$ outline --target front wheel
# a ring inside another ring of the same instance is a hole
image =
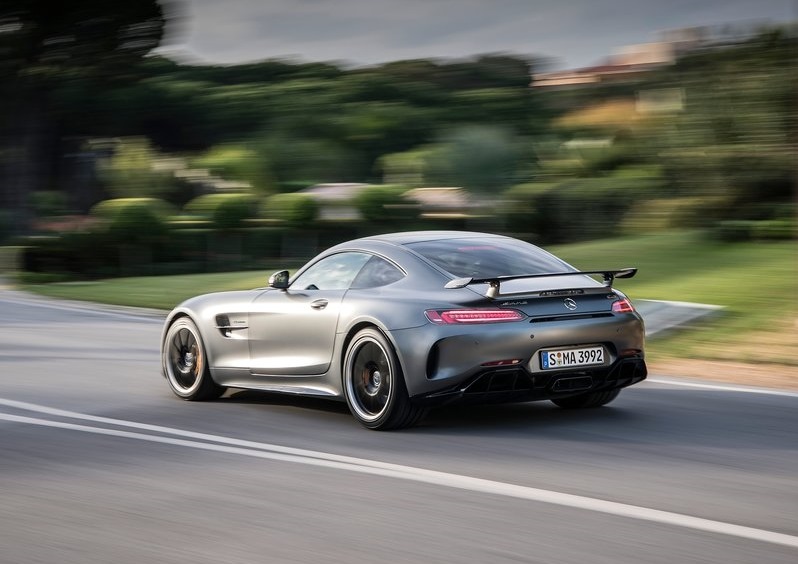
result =
[[[211,377],[204,346],[196,325],[188,317],[182,317],[173,323],[169,328],[165,336],[162,351],[162,361],[164,373],[173,392],[184,400],[206,400],[218,398],[224,392],[224,388],[216,384]]]
[[[412,404],[409,398],[401,369],[396,355],[391,345],[383,334],[375,328],[366,328],[357,333],[348,345],[345,356],[343,371],[343,386],[345,398],[351,412],[362,425],[372,430],[388,430],[413,426],[424,414],[426,410]]]
[[[620,393],[620,389],[594,392],[550,400],[557,406],[566,409],[578,409],[599,407],[607,404],[614,400]]]

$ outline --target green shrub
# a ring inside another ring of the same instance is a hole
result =
[[[276,183],[277,192],[283,193],[287,193],[296,192],[312,186],[317,182],[309,180],[290,180],[288,181],[281,181]]]
[[[759,221],[753,225],[751,234],[753,238],[760,240],[785,240],[798,238],[798,226],[793,218],[789,219],[775,219]]]
[[[31,237],[26,240],[26,245],[21,254],[20,261],[22,270],[31,273],[51,274],[62,279],[95,277],[116,275],[119,259],[118,244],[110,241],[110,235],[105,231],[83,231],[69,232],[49,237]]]
[[[37,217],[48,217],[62,215],[66,213],[67,209],[67,203],[65,193],[57,191],[36,191],[31,194],[31,205]]]
[[[736,197],[738,204],[743,205],[765,201],[788,200],[792,195],[792,191],[795,166],[795,155],[772,154],[765,152],[752,151],[749,153],[724,155],[722,162],[723,169],[728,179],[728,183]]]
[[[100,229],[108,234],[111,242],[126,244],[142,244],[147,245],[159,240],[168,233],[168,220],[172,213],[171,207],[161,200],[150,198],[121,198],[101,202],[93,207],[90,213],[101,220]]]
[[[657,177],[629,177],[625,175],[619,177],[611,176],[569,179],[556,184],[528,184],[515,187],[505,194],[504,212],[509,230],[516,233],[535,234],[545,243],[577,241],[610,236],[620,229],[622,219],[637,202],[653,198],[662,191],[663,181]]]
[[[256,191],[261,194],[273,191],[274,180],[269,162],[256,148],[241,144],[225,144],[212,147],[203,155],[192,160],[192,166],[210,170],[213,174],[228,180],[234,180],[248,183]]]
[[[552,189],[557,184],[553,183],[527,183],[515,186],[505,191],[499,206],[499,212],[504,220],[506,229],[511,233],[522,234],[536,233],[542,221],[540,203],[543,194]]]
[[[731,242],[745,241],[751,238],[754,227],[757,222],[752,220],[724,220],[716,223],[712,229],[712,233],[715,238],[722,241]]]
[[[245,193],[220,193],[218,194],[207,194],[194,199],[186,205],[185,210],[188,214],[200,217],[211,221],[214,227],[221,230],[230,230],[240,228],[244,221],[256,215],[258,199],[253,194]]]
[[[98,176],[105,186],[108,192],[116,198],[128,198],[149,197],[160,198],[165,197],[174,190],[174,177],[173,170],[156,166],[163,158],[151,144],[148,139],[141,137],[120,138],[114,143],[112,157],[100,160],[97,165]]]
[[[722,149],[713,148],[666,155],[663,158],[665,173],[677,193],[684,195],[718,195],[731,196],[735,204],[742,207],[764,201],[789,200],[794,186],[794,155],[784,153],[772,152],[749,146],[742,146]]]
[[[412,219],[418,215],[418,207],[403,196],[407,191],[406,187],[389,185],[375,185],[363,189],[355,198],[355,205],[363,219],[372,222],[392,222]]]
[[[712,231],[714,237],[723,241],[733,242],[751,240],[786,240],[798,238],[798,225],[794,218],[782,218],[780,219],[756,220],[725,220],[716,223]]]
[[[243,233],[243,251],[246,256],[252,257],[254,265],[259,261],[276,258],[280,257],[282,240],[284,230],[280,228],[268,227],[255,227],[246,229]]]
[[[637,203],[629,209],[622,222],[623,230],[630,233],[649,232],[654,232],[672,228],[703,228],[711,225],[723,217],[723,212],[729,205],[727,198],[716,196],[697,196],[678,198],[658,198]]]
[[[318,204],[312,197],[306,194],[293,193],[275,194],[268,198],[262,210],[262,215],[272,218],[280,220],[291,226],[302,226],[312,222],[317,218],[318,212]]]
[[[32,237],[26,240],[21,241],[24,245],[21,255],[21,266],[23,271],[39,273],[53,273],[62,272],[64,268],[64,259],[58,248],[60,237]]]

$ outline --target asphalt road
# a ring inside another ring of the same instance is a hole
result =
[[[798,555],[798,395],[718,386],[690,387],[659,377],[627,390],[609,407],[583,412],[562,411],[547,403],[443,409],[432,413],[419,427],[403,432],[377,433],[360,428],[342,404],[273,395],[237,392],[209,404],[183,402],[172,395],[160,374],[158,361],[159,317],[97,312],[0,291],[0,563],[249,563],[253,562],[542,563],[794,563]]]

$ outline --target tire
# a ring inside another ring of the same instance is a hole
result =
[[[211,377],[205,350],[201,336],[194,322],[186,317],[181,317],[170,326],[165,336],[162,351],[162,361],[163,371],[171,389],[180,398],[191,401],[199,401],[215,399],[222,395],[225,389],[214,382]]]
[[[583,394],[551,400],[556,406],[567,409],[573,409],[596,408],[607,404],[614,400],[620,393],[620,388],[610,390]]]
[[[377,430],[389,430],[409,427],[417,423],[427,411],[413,404],[409,399],[402,371],[397,357],[391,345],[383,334],[375,328],[367,328],[358,332],[350,342],[345,353],[343,369],[343,390],[348,407],[356,420],[368,429]]]

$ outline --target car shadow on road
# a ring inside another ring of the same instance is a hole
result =
[[[303,409],[342,414],[349,415],[348,408],[344,402],[323,398],[319,398],[252,390],[242,390],[230,392],[219,401],[236,403],[281,406],[291,406]]]
[[[730,391],[650,388],[626,389],[611,405],[595,409],[577,410],[560,409],[547,401],[478,405],[453,405],[432,409],[418,425],[389,435],[407,437],[411,443],[414,437],[431,436],[516,437],[552,438],[582,442],[588,437],[591,442],[666,443],[691,447],[767,449],[772,448],[798,450],[798,435],[793,434],[798,425],[798,412],[795,408],[795,399]],[[257,391],[231,391],[220,401],[263,406],[276,406],[323,414],[325,425],[340,425],[359,430],[344,402]]]
[[[608,408],[585,410],[565,410],[558,408],[546,401],[537,402],[490,404],[457,404],[430,409],[427,415],[414,427],[398,431],[399,433],[420,434],[450,432],[461,435],[465,433],[484,434],[502,433],[509,434],[515,431],[527,433],[534,429],[539,432],[548,427],[556,429],[568,424],[591,425],[601,422],[622,426],[635,425],[642,415],[633,410]],[[305,412],[341,416],[340,422],[348,427],[358,428],[345,402],[328,399],[252,390],[230,391],[219,401],[265,407],[278,406]]]
[[[638,388],[624,391],[618,399],[608,406],[584,410],[564,410],[546,402],[473,406],[454,406],[432,411],[414,432],[457,435],[492,436],[534,435],[539,438],[554,437],[567,440],[584,441],[587,434],[593,442],[617,442],[619,438],[628,443],[665,443],[690,447],[711,448],[744,448],[754,450],[777,449],[798,451],[798,436],[794,431],[798,426],[798,412],[794,398],[719,390]]]
[[[585,410],[568,410],[559,408],[545,400],[536,402],[471,405],[456,405],[441,407],[431,410],[420,426],[438,431],[447,428],[457,428],[460,432],[467,430],[477,432],[503,429],[507,431],[520,430],[528,431],[534,429],[539,431],[549,427],[560,427],[564,424],[594,424],[599,422],[616,425],[633,425],[646,416],[638,413],[633,410],[609,406],[601,408]]]

